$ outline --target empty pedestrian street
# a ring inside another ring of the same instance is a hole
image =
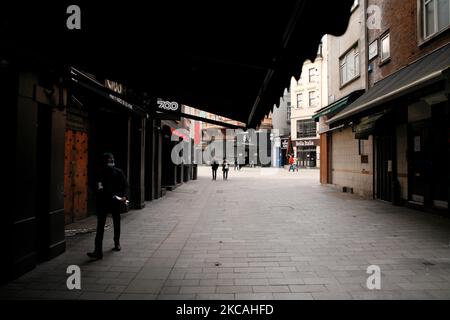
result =
[[[94,243],[95,233],[73,235],[67,234],[67,251],[60,256],[38,265],[34,270],[0,288],[1,297],[11,299],[236,299],[301,299],[450,299],[450,224],[447,218],[372,200],[367,200],[318,183],[319,170],[302,170],[293,173],[283,169],[244,168],[240,171],[230,170],[229,181],[223,181],[220,174],[217,181],[212,181],[210,167],[199,167],[199,178],[168,192],[163,198],[147,203],[143,210],[127,212],[122,218],[122,251],[111,251],[114,245],[111,225],[107,224],[104,243],[104,258],[93,262],[86,255]],[[78,265],[81,270],[81,290],[67,290],[68,265]],[[367,267],[377,265],[381,271],[381,289],[369,290],[367,286]]]

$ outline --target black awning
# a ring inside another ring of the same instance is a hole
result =
[[[380,113],[368,116],[360,120],[359,123],[354,126],[355,135],[355,139],[367,140],[369,136],[373,134],[376,128],[377,122],[387,113],[383,112],[382,112]]]
[[[147,92],[152,96],[174,101],[245,123],[251,127],[256,125],[277,106],[285,89],[289,87],[292,75],[299,79],[303,62],[307,59],[315,60],[321,37],[326,34],[342,35],[347,27],[353,0],[330,1],[326,0],[291,0],[275,1],[239,0],[217,1],[206,0],[186,1],[128,1],[124,2],[71,0],[28,2],[16,1],[1,6],[2,26],[0,30],[2,54],[11,55],[21,64],[30,61],[46,66],[71,65],[106,79],[114,80],[136,90]],[[67,6],[78,3],[81,10],[81,30],[68,30],[66,26]]]
[[[331,124],[357,115],[372,108],[376,107],[420,89],[444,79],[444,71],[450,67],[450,44],[446,45],[425,57],[407,66],[402,69],[378,82],[357,100],[328,121]]]
[[[130,102],[126,97],[115,92],[90,77],[82,72],[74,68],[71,68],[70,73],[72,82],[96,94],[105,98],[114,103],[119,105],[124,108],[128,111],[136,113],[142,116],[147,117],[147,113],[145,109]]]

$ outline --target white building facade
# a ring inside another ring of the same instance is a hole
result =
[[[318,54],[314,62],[308,60],[303,64],[301,77],[298,82],[293,78],[291,82],[291,102],[292,106],[291,115],[291,138],[293,146],[294,156],[301,167],[312,168],[320,167],[320,138],[318,132],[318,124],[311,118],[316,112],[328,103],[328,86],[327,76],[328,72],[327,57],[327,39],[324,37],[318,51]]]

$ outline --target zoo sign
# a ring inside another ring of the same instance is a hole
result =
[[[175,112],[180,111],[180,105],[176,102],[165,101],[159,99],[157,100],[158,108],[158,109]]]

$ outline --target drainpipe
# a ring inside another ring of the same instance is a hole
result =
[[[369,62],[369,49],[368,51],[369,46],[369,42],[368,40],[369,34],[367,26],[367,16],[368,4],[369,0],[362,0],[364,3],[363,8],[364,6],[364,18],[362,22],[364,30],[364,34],[365,40],[364,38],[365,52],[365,66],[366,80],[365,87],[366,93],[369,88],[369,74],[368,70]]]
[[[365,65],[364,65],[366,77],[365,82],[365,92],[369,91],[369,73],[368,69],[369,63],[369,32],[367,26],[367,18],[368,4],[369,0],[363,0],[363,19],[362,23],[364,30],[363,34],[364,34],[365,58]],[[374,135],[372,135],[372,181],[372,198],[376,200],[376,175],[375,171],[376,165],[375,166],[376,158],[376,139]]]

